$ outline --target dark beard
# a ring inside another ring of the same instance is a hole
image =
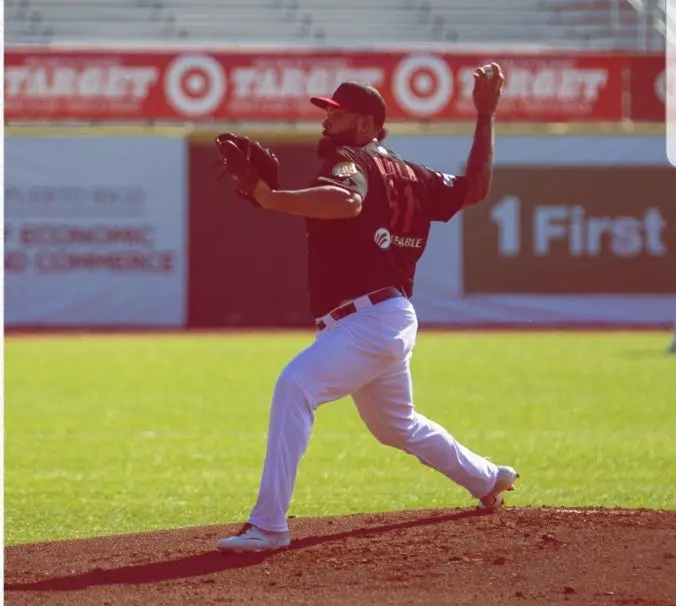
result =
[[[342,146],[356,146],[356,132],[348,131],[335,135],[323,135],[317,144],[316,153],[319,158],[328,158],[334,153],[336,149]]]

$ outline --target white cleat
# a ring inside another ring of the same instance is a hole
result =
[[[514,490],[513,484],[520,476],[513,468],[505,466],[499,466],[497,480],[492,490],[486,495],[480,499],[476,509],[483,510],[491,510],[500,507],[504,501],[503,492]]]
[[[291,541],[289,532],[269,532],[247,523],[242,528],[235,536],[220,538],[216,544],[217,549],[222,551],[243,552],[250,552],[273,551],[283,549],[289,546]]]

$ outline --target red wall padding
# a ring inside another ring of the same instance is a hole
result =
[[[221,168],[213,165],[217,158],[216,149],[211,141],[194,141],[190,143],[189,164],[189,237],[188,326],[195,328],[214,328],[230,326],[311,326],[307,296],[306,275],[306,241],[304,221],[298,218],[256,208],[236,196],[229,180],[217,180]],[[281,161],[281,186],[286,189],[307,187],[319,168],[312,144],[298,143],[269,144]]]

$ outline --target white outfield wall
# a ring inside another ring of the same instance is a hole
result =
[[[5,326],[146,326],[179,327],[185,324],[187,292],[187,230],[186,143],[183,138],[151,137],[10,137],[5,140]]]
[[[435,224],[417,274],[414,298],[422,325],[620,325],[666,326],[676,322],[676,170],[666,159],[664,135],[510,135],[496,137],[496,170],[491,194],[487,202],[462,212],[448,224]],[[228,205],[204,203],[219,191],[209,185],[191,189],[191,179],[204,179],[204,171],[188,170],[191,144],[184,133],[177,136],[12,136],[5,139],[5,323],[6,327],[36,326],[182,327],[204,310],[189,310],[197,283],[189,277],[190,192],[204,190],[203,211],[215,216]],[[386,143],[405,157],[449,173],[461,173],[471,144],[471,135],[402,135],[391,135]],[[227,274],[227,264],[241,261],[216,253],[214,279]],[[285,258],[286,271],[303,271],[303,249]],[[280,224],[278,246],[288,237],[299,237],[288,221]],[[303,317],[305,309],[288,309],[287,317]],[[248,250],[246,254],[270,255],[270,249]],[[246,297],[237,295],[238,305],[246,306]],[[284,286],[270,285],[270,296]]]

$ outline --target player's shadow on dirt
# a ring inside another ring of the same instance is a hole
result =
[[[88,572],[70,576],[58,577],[27,583],[13,583],[5,584],[5,591],[73,591],[95,586],[124,585],[134,585],[175,580],[206,575],[227,570],[254,566],[269,558],[318,545],[341,541],[351,538],[375,536],[385,533],[425,526],[436,525],[490,514],[475,510],[468,510],[457,513],[368,528],[363,528],[334,534],[294,540],[287,550],[275,553],[229,554],[213,551],[182,558],[105,570],[96,568]]]

